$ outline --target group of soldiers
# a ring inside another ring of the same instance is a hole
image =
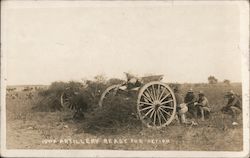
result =
[[[189,89],[184,98],[180,93],[179,89],[180,89],[178,85],[172,85],[171,87],[173,88],[177,104],[177,115],[176,119],[181,121],[182,123],[189,124],[197,125],[197,123],[196,123],[199,116],[201,117],[201,121],[205,121],[205,118],[209,118],[212,108],[210,105],[208,100],[203,91],[199,91],[198,93],[198,97],[197,98],[193,90],[194,89]],[[227,99],[227,104],[220,109],[220,112],[222,112],[222,114],[228,114],[232,116],[232,125],[238,125],[237,120],[237,114],[241,113],[242,107],[241,103],[241,99],[233,90],[229,90],[224,97]],[[141,86],[141,84],[138,78],[128,73],[125,73],[127,77],[128,89],[131,89],[128,87],[137,87]],[[185,116],[189,114],[195,121],[189,121]]]
[[[205,118],[209,118],[212,109],[207,98],[206,97],[203,91],[199,91],[198,93],[198,97],[197,97],[192,89],[189,89],[184,98],[181,94],[180,95],[179,88],[175,86],[174,91],[177,104],[177,109],[178,115],[177,120],[179,120],[180,119],[182,123],[187,124],[191,124],[196,125],[198,124],[194,121],[189,121],[186,117],[186,115],[188,115],[192,118],[196,120],[197,120],[200,115],[202,121],[205,121]],[[237,116],[241,111],[241,100],[235,92],[231,90],[230,91],[226,93],[225,98],[227,98],[228,99],[227,104],[220,111],[224,114],[228,114],[232,116],[232,125],[238,125],[237,120]]]

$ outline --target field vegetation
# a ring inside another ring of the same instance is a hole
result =
[[[224,96],[226,92],[232,89],[237,93],[241,95],[241,83],[235,83],[225,84],[223,83],[209,84],[203,83],[191,84],[187,83],[179,85],[181,92],[184,96],[191,87],[196,94],[201,90],[204,92],[212,107],[212,112],[210,117],[203,122],[198,119],[198,126],[180,124],[175,120],[168,126],[159,130],[154,130],[143,126],[136,113],[136,101],[137,93],[129,94],[123,94],[111,100],[109,106],[101,108],[98,107],[98,102],[101,94],[108,86],[123,82],[122,80],[116,79],[105,80],[103,77],[96,77],[93,81],[87,80],[83,82],[54,82],[47,88],[30,91],[12,91],[11,94],[18,94],[16,98],[10,97],[10,93],[6,96],[7,118],[7,148],[10,149],[112,149],[135,150],[167,150],[220,151],[241,151],[243,144],[242,116],[239,115],[239,126],[231,126],[232,121],[230,116],[221,114],[220,110],[226,103]],[[84,117],[73,117],[76,111],[61,106],[60,99],[62,93],[70,86],[72,91],[78,91],[77,98],[73,99],[83,109]],[[124,140],[128,139],[131,143],[87,143],[87,139],[118,139]],[[74,140],[82,140],[84,143],[72,143]],[[149,143],[140,143],[140,139]],[[27,97],[31,92],[33,97]],[[162,143],[162,140],[166,141],[169,143]]]

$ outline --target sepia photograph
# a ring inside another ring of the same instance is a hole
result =
[[[161,157],[249,157],[249,1],[159,1],[41,1],[1,1],[1,155],[5,157]]]

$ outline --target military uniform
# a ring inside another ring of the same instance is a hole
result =
[[[241,101],[239,97],[231,91],[226,95],[226,98],[228,98],[228,102],[226,106],[225,106],[220,110],[224,113],[227,113],[232,115],[233,121],[234,121],[233,124],[236,122],[237,118],[237,113],[240,113],[242,109]]]
[[[184,102],[184,98],[179,92],[178,88],[175,88],[174,91],[176,101],[177,107],[177,115],[181,118],[181,122],[183,123],[187,123],[186,117],[185,114],[188,110],[188,108]]]
[[[188,108],[188,112],[195,118],[197,118],[197,107],[195,107],[194,103],[197,101],[195,96],[192,90],[189,90],[185,97],[184,102],[187,104]]]
[[[208,100],[205,96],[203,92],[200,92],[199,94],[198,103],[197,101],[196,105],[198,108],[201,114],[202,120],[203,122],[204,120],[205,115],[208,116],[210,114],[211,108],[209,104]]]

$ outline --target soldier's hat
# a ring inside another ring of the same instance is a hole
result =
[[[231,90],[227,92],[225,96],[225,97],[229,97],[234,95],[235,94],[233,90]]]
[[[173,88],[174,92],[179,92],[180,86],[181,85],[175,84],[177,85],[173,85]]]
[[[200,96],[204,96],[204,92],[203,91],[199,91],[198,94]]]
[[[179,92],[179,87],[176,86],[172,89],[177,92],[178,90]]]
[[[228,94],[233,95],[235,94],[233,90],[230,90],[228,93]]]
[[[224,98],[227,98],[232,96],[232,93],[229,91],[227,91],[224,96]]]
[[[188,93],[193,93],[193,89],[191,87],[188,91]]]

